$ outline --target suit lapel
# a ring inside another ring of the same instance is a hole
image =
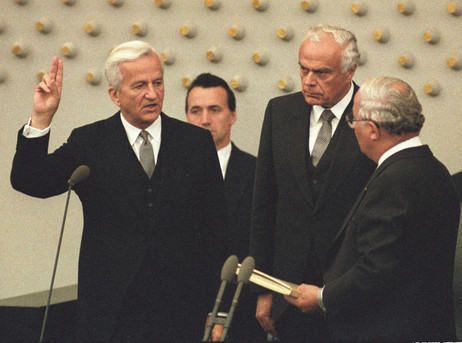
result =
[[[104,153],[106,154],[105,159],[113,159],[108,165],[114,166],[112,170],[114,174],[121,174],[128,181],[131,177],[140,178],[144,177],[147,181],[147,177],[135,153],[128,140],[127,135],[120,119],[120,111],[107,120],[106,123],[105,133],[101,133],[107,136],[106,140],[107,144]],[[121,173],[117,173],[118,170],[124,171]]]
[[[349,128],[349,127],[345,120],[346,115],[352,112],[353,99],[358,87],[355,85],[353,97],[344,112],[340,120],[331,142],[336,145],[329,144],[325,154],[332,154],[331,163],[328,171],[324,189],[321,190],[315,210],[316,211],[328,204],[328,199],[336,193],[340,185],[344,182],[351,169],[354,165],[360,153],[359,146],[357,150],[351,148],[358,144],[353,130]]]
[[[288,129],[286,133],[287,137],[287,147],[288,157],[296,180],[307,202],[310,206],[314,206],[311,184],[309,178],[309,172],[307,168],[307,162],[309,159],[309,125],[311,106],[306,103],[301,93],[300,96],[294,104],[292,114],[289,118]]]
[[[424,156],[428,156],[432,154],[428,146],[424,145],[419,147],[402,150],[386,159],[374,172],[371,176],[360,194],[349,212],[341,228],[335,238],[335,242],[339,239],[343,232],[347,227],[359,206],[367,193],[368,189],[378,176],[386,170],[389,166],[398,161],[404,159],[411,157],[415,157],[419,155]]]
[[[360,149],[352,149],[357,143],[353,132],[347,125],[342,116],[342,120],[340,122],[334,135],[338,135],[335,146],[331,147],[335,150],[331,152],[326,150],[326,153],[332,153],[331,164],[328,170],[325,186],[321,191],[318,200],[316,210],[320,209],[328,203],[328,199],[336,193],[339,187],[345,180],[351,168],[353,168],[356,161],[360,153]]]
[[[231,215],[235,212],[239,205],[239,201],[242,195],[246,182],[242,182],[248,177],[245,173],[245,169],[241,167],[241,163],[240,152],[238,148],[232,143],[232,149],[228,164],[226,171],[226,176],[224,181],[228,205],[229,214]]]
[[[184,167],[184,163],[182,162],[186,159],[179,155],[181,149],[177,149],[184,137],[182,137],[178,130],[175,129],[175,122],[162,113],[162,121],[161,144],[159,152],[158,161],[160,168],[161,177],[160,192],[161,192],[164,204],[168,203],[166,199],[170,198],[177,186],[181,177]]]

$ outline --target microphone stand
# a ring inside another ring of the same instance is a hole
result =
[[[241,264],[241,268],[237,278],[238,282],[237,288],[235,292],[229,312],[225,322],[223,331],[220,340],[220,342],[224,341],[227,335],[228,330],[231,325],[235,309],[238,304],[238,300],[243,287],[249,280],[253,272],[255,264],[254,258],[251,256],[247,256]]]
[[[68,186],[67,196],[62,224],[60,233],[56,255],[54,265],[51,281],[50,289],[49,289],[47,302],[40,335],[39,343],[42,343],[43,341],[44,334],[48,315],[52,293],[58,262],[61,246],[64,230],[67,214],[70,199],[71,191],[73,186],[87,178],[90,172],[89,168],[85,165],[81,165],[75,170],[68,181],[69,187]]]
[[[225,262],[222,268],[221,275],[221,280],[222,280],[216,300],[213,309],[206,326],[206,330],[203,337],[203,343],[209,340],[211,332],[213,326],[216,322],[217,313],[219,308],[226,285],[228,282],[232,281],[235,276],[235,272],[237,268],[238,260],[237,256],[231,254]]]
[[[66,220],[68,208],[72,187],[71,183],[68,188],[67,197],[65,205],[64,215],[61,228],[56,255],[54,265],[49,292],[44,316],[41,331],[40,338],[39,342],[42,343],[44,335],[48,314],[50,303],[57,267],[61,246],[63,236],[64,228]]]

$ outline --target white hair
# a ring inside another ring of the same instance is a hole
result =
[[[359,90],[360,96],[360,100],[358,114],[361,119],[366,119],[375,122],[391,134],[400,135],[403,133],[415,132],[419,132],[423,125],[425,118],[422,113],[422,107],[413,89],[405,82],[397,78],[383,76],[368,79],[362,84]]]
[[[319,24],[314,26],[310,27],[305,36],[304,40],[308,39],[315,42],[320,42],[321,38],[318,33],[321,32],[332,34],[335,41],[341,46],[346,45],[346,46],[342,54],[342,62],[341,60],[342,73],[345,73],[350,70],[354,68],[358,63],[360,58],[360,54],[358,49],[357,42],[355,35],[351,32],[336,26],[328,24]]]
[[[157,53],[152,46],[145,42],[135,40],[123,43],[114,48],[107,59],[105,65],[105,76],[107,81],[109,85],[113,87],[117,90],[119,90],[122,81],[122,77],[119,66],[122,62],[131,61],[135,60],[144,55],[158,54]]]

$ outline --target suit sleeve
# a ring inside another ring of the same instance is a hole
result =
[[[255,258],[256,268],[270,274],[272,273],[273,260],[274,240],[276,221],[276,212],[278,197],[277,186],[274,167],[272,143],[272,103],[271,100],[266,109],[260,140],[256,171],[253,203],[251,221],[250,250],[250,255]]]
[[[326,283],[323,293],[323,302],[329,314],[357,309],[362,306],[387,296],[390,292],[398,287],[401,281],[408,277],[405,264],[412,260],[413,250],[411,241],[419,238],[413,234],[413,221],[416,215],[412,198],[415,193],[411,187],[408,188],[406,182],[400,182],[396,179],[390,177],[370,187],[347,227],[342,245],[331,267],[336,269],[339,276]],[[329,270],[324,278],[329,280]]]
[[[36,138],[27,138],[22,135],[23,129],[18,132],[18,138],[16,152],[14,157],[10,179],[13,188],[28,195],[41,198],[45,198],[64,193],[68,188],[67,182],[72,173],[79,165],[76,154],[72,153],[70,148],[73,144],[65,144],[53,153],[48,155],[49,133],[42,137]],[[70,136],[69,142],[73,140]]]
[[[229,236],[229,228],[226,207],[226,202],[224,184],[214,143],[210,132],[205,132],[201,137],[201,143],[199,148],[200,154],[199,161],[196,161],[201,171],[202,176],[201,197],[200,195],[201,203],[197,205],[196,210],[200,210],[201,215],[199,215],[201,235],[204,243],[205,274],[210,280],[203,286],[209,287],[208,294],[215,296],[220,281],[221,267],[230,253]]]

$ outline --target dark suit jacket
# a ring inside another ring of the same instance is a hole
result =
[[[262,129],[257,165],[251,231],[250,251],[256,262],[256,268],[279,278],[298,284],[302,283],[321,284],[325,256],[348,212],[366,182],[376,166],[361,153],[353,130],[349,128],[344,118],[346,113],[352,110],[352,100],[347,108],[323,156],[315,170],[312,166],[308,145],[311,106],[307,104],[302,94],[300,92],[272,99],[267,106]],[[322,189],[318,186],[318,179],[324,180]],[[281,306],[288,306],[281,296]],[[273,306],[273,310],[277,316],[278,309]]]
[[[228,164],[226,171],[226,176],[224,181],[227,204],[228,218],[229,227],[232,241],[231,252],[237,255],[240,261],[247,257],[249,252],[250,221],[252,205],[254,180],[255,176],[256,158],[249,154],[240,150],[232,142],[232,149]]]
[[[230,241],[229,248],[230,252],[238,256],[240,262],[249,255],[250,220],[251,216],[254,183],[256,163],[255,157],[239,149],[232,142],[232,149],[226,172],[226,176],[224,181],[227,201],[229,232]],[[248,285],[243,290],[239,299],[239,303],[234,316],[229,336],[231,341],[238,342],[254,342],[263,341],[267,338],[255,317],[256,300],[256,296],[248,291]],[[227,298],[222,307],[225,312],[230,305],[235,291],[235,287],[228,287],[225,298]]]
[[[89,179],[74,188],[83,205],[84,225],[79,262],[79,279],[78,304],[80,317],[79,338],[85,341],[110,341],[124,302],[132,295],[127,292],[142,265],[147,262],[152,268],[153,282],[146,291],[147,297],[154,296],[165,301],[159,310],[172,315],[171,326],[163,327],[161,331],[167,333],[174,332],[178,335],[168,339],[201,339],[206,315],[214,303],[208,296],[214,296],[219,278],[219,269],[225,258],[216,251],[217,242],[226,219],[224,188],[215,148],[210,132],[162,115],[161,145],[154,175],[148,179],[130,145],[118,113],[110,118],[74,130],[66,143],[52,154],[47,155],[49,136],[27,140],[20,131],[11,176],[13,188],[30,195],[44,198],[66,192],[67,181],[77,166],[87,164],[91,171]],[[213,261],[219,262],[212,274]]]
[[[325,286],[323,298],[332,339],[344,341],[455,341],[454,307],[452,286],[455,249],[459,218],[459,202],[448,172],[442,164],[434,158],[427,145],[400,151],[384,161],[373,175],[350,212],[338,235],[330,256],[333,261],[325,275]]]
[[[458,193],[459,199],[461,203],[462,201],[462,172],[458,172],[458,173],[452,175],[452,178],[455,184],[457,193]]]

